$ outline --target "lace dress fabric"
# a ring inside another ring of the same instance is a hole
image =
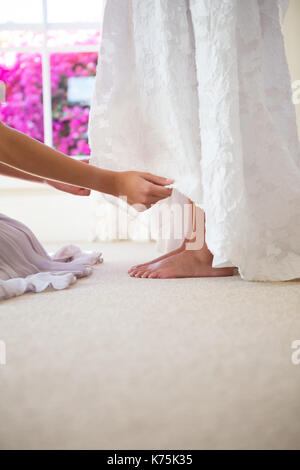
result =
[[[91,274],[92,270],[91,266],[98,263],[102,262],[102,258],[101,253],[84,253],[77,247],[72,245],[66,246],[57,251],[53,256],[49,256],[30,229],[21,223],[4,215],[0,214],[0,300],[2,300],[21,295],[26,292],[40,292],[50,287],[54,289],[62,289],[66,288],[75,282],[77,278],[85,277]]]
[[[139,169],[175,178],[175,188],[202,208],[206,215],[206,242],[214,256],[213,267],[237,266],[244,280],[286,280],[300,277],[300,149],[297,135],[295,109],[292,103],[290,80],[279,19],[279,3],[286,9],[287,1],[261,0],[132,0],[125,1],[107,0],[104,16],[102,41],[89,127],[89,135],[93,163],[99,166],[114,169]]]

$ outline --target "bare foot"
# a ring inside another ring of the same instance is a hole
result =
[[[136,272],[141,268],[143,268],[163,260],[180,252],[184,250],[185,248],[185,241],[180,247],[165,254],[148,262],[137,265],[132,266],[128,271],[129,274],[133,277],[134,277]]]
[[[160,278],[164,279],[171,278],[213,277],[232,276],[235,271],[235,267],[217,268],[212,268],[213,255],[208,248],[205,241],[205,221],[204,212],[199,208],[195,208],[192,213],[187,239],[185,240],[180,248],[154,260],[152,262],[133,267],[129,271],[130,277],[147,278]],[[187,242],[194,244],[193,248],[199,247],[199,249],[191,249]]]
[[[130,277],[149,278],[159,278],[163,279],[172,278],[211,277],[222,277],[234,275],[235,267],[221,268],[213,268],[212,263],[213,255],[205,248],[198,250],[184,250],[179,252],[160,261],[155,262],[151,264],[137,269],[130,273]]]
[[[189,226],[187,227],[186,236],[180,247],[176,249],[171,251],[168,253],[148,262],[137,265],[132,266],[128,271],[128,272],[131,277],[135,277],[137,273],[152,265],[165,260],[184,251],[187,243],[190,243],[195,240],[195,233],[193,227],[193,217],[196,217],[196,212],[192,211],[189,215],[189,219],[188,220]],[[188,201],[191,205],[192,208],[192,201]]]

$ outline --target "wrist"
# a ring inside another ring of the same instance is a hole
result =
[[[121,173],[116,171],[112,171],[112,176],[111,174],[112,180],[112,195],[116,196],[114,197],[119,197],[121,193],[121,188],[120,190],[121,183],[120,179]]]
[[[88,167],[92,173],[92,184],[91,188],[99,192],[112,195],[118,198],[120,191],[120,183],[119,172],[103,169],[97,168],[92,166]]]

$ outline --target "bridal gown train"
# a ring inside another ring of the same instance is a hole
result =
[[[52,257],[48,255],[31,230],[23,224],[0,213],[0,300],[2,300],[21,295],[26,292],[39,292],[43,291],[49,287],[56,289],[63,289],[69,286],[75,282],[77,278],[88,276],[92,271],[91,265],[102,262],[101,253],[83,253],[78,247],[71,245],[65,247],[57,251]]]
[[[284,280],[300,278],[300,152],[291,87],[280,24],[279,12],[285,13],[288,2],[277,0],[106,0],[100,54],[89,125],[89,136],[93,163],[99,166],[114,169],[136,169],[148,171],[175,179],[175,187],[183,195],[194,201],[206,213],[206,242],[213,255],[213,267],[237,266],[244,280]]]

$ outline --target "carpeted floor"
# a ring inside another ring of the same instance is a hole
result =
[[[124,243],[102,244],[105,263],[97,267],[90,278],[82,280],[66,291],[31,294],[2,303],[0,307],[0,340],[5,341],[7,350],[7,364],[0,366],[0,448],[5,449],[92,449],[193,449],[300,448],[300,365],[293,365],[291,343],[300,337],[300,282],[273,283],[248,283],[238,278],[163,280],[130,279],[125,272],[131,263],[149,259],[155,255],[153,245]]]

